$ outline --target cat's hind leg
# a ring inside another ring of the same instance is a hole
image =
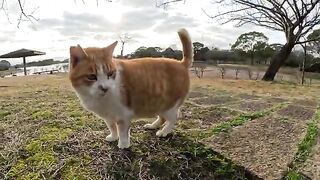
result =
[[[165,137],[170,133],[171,133],[175,125],[178,120],[178,113],[179,109],[178,107],[174,107],[170,109],[162,114],[161,115],[165,120],[165,124],[163,128],[161,130],[157,131],[156,135],[159,137]]]
[[[155,129],[159,128],[165,123],[165,119],[163,117],[159,116],[158,117],[153,123],[149,124],[145,124],[144,127],[144,128],[149,129]]]

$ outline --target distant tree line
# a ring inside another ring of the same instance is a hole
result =
[[[211,49],[211,50],[203,44],[199,42],[195,42],[193,43],[194,51],[194,60],[197,61],[222,60],[220,61],[242,61],[241,57],[236,54],[236,53],[229,50],[220,50],[216,48]],[[141,47],[140,47],[132,53],[125,56],[123,56],[127,59],[130,59],[148,57],[161,57],[172,58],[180,60],[182,59],[182,51],[180,50],[175,50],[170,47],[163,49],[159,47],[147,47],[143,46]]]
[[[268,44],[268,38],[263,33],[254,31],[252,32],[244,33],[239,36],[234,44],[232,44],[230,49],[225,50],[225,49],[212,48],[206,47],[203,43],[199,42],[193,42],[194,54],[194,61],[204,61],[208,63],[216,64],[223,63],[246,64],[254,65],[259,64],[270,64],[272,57],[278,53],[281,49],[283,45],[281,44]],[[178,59],[178,60],[182,59],[182,51],[178,50],[175,50],[170,47],[163,49],[159,47],[147,47],[143,46],[140,47],[132,53],[125,56],[125,58],[129,59],[147,57],[164,57]],[[301,67],[304,56],[304,52],[300,50],[294,50],[287,59],[284,63],[285,66],[296,67]],[[313,56],[320,53],[319,43],[314,42],[313,46],[308,46],[308,52],[307,56],[306,67],[310,67],[311,65],[316,63],[320,63],[320,58]]]
[[[163,49],[159,47],[147,47],[143,46],[141,47],[140,47],[132,53],[125,56],[126,59],[130,59],[148,57],[164,57],[178,59],[182,59],[182,51],[180,50],[175,50],[170,47]],[[119,57],[121,57],[120,55]]]
[[[47,59],[39,61],[31,62],[26,63],[27,68],[28,67],[35,66],[45,66],[55,64],[64,63],[68,63],[69,61],[69,59],[66,59],[62,61],[56,61],[53,59]],[[23,64],[18,64],[13,67],[17,68],[22,68],[23,66]]]

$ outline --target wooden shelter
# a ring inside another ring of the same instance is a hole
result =
[[[0,55],[0,58],[21,58],[21,57],[23,58],[24,74],[25,75],[27,75],[26,68],[26,57],[42,55],[43,55],[47,54],[44,52],[32,50],[26,49],[19,49],[21,50],[17,50],[6,54]]]

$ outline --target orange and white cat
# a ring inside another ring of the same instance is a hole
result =
[[[178,33],[183,46],[183,58],[181,62],[174,59],[162,58],[145,58],[129,60],[123,60],[113,59],[113,51],[117,44],[117,41],[107,47],[101,48],[92,47],[82,48],[79,45],[70,47],[70,67],[69,78],[76,93],[84,108],[94,113],[105,121],[110,131],[110,135],[106,137],[106,141],[115,141],[119,139],[118,144],[118,148],[128,148],[130,145],[130,123],[133,118],[147,118],[157,116],[159,117],[151,124],[146,124],[145,128],[150,129],[154,129],[162,127],[162,129],[157,131],[156,135],[160,137],[165,137],[172,131],[177,121],[179,108],[184,101],[189,91],[190,80],[189,77],[189,68],[193,61],[193,52],[192,43],[189,34],[185,29],[180,29]]]

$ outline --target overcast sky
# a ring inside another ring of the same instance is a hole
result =
[[[283,43],[285,39],[283,33],[272,31],[254,26],[248,26],[240,28],[233,27],[232,24],[222,25],[206,16],[201,9],[205,9],[209,14],[217,14],[218,8],[211,4],[209,0],[188,0],[184,3],[172,4],[169,8],[165,9],[156,7],[156,0],[114,0],[111,4],[104,0],[100,0],[98,7],[95,0],[84,0],[85,4],[80,0],[75,1],[73,0],[25,0],[25,10],[29,13],[37,9],[33,15],[41,20],[33,23],[27,22],[22,22],[19,28],[17,28],[17,21],[19,13],[18,5],[16,0],[7,0],[9,21],[3,10],[0,15],[0,54],[2,54],[22,48],[38,50],[47,52],[45,56],[34,57],[27,60],[31,61],[52,58],[59,60],[69,57],[69,47],[73,45],[80,44],[82,47],[93,46],[101,47],[106,46],[119,39],[120,34],[127,33],[131,36],[133,40],[125,46],[125,54],[130,53],[141,46],[157,46],[163,48],[171,46],[181,48],[179,40],[176,31],[180,28],[185,27],[189,32],[193,41],[198,41],[203,43],[209,47],[217,47],[221,49],[229,49],[231,44],[235,42],[237,37],[243,33],[255,30],[265,33],[269,38],[269,43]],[[9,60],[12,64],[21,63],[21,59],[14,59]],[[120,47],[119,43],[114,54],[120,54]]]

